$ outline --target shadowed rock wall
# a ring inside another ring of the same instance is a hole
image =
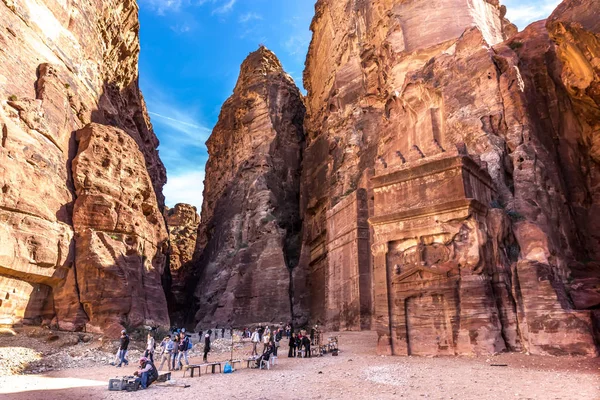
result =
[[[292,318],[290,299],[293,293],[292,272],[298,261],[300,242],[299,192],[301,163],[304,144],[303,122],[305,110],[300,93],[290,76],[286,74],[276,56],[263,46],[243,61],[238,81],[233,94],[224,104],[217,124],[207,143],[209,153],[204,190],[204,196],[196,257],[196,268],[199,274],[196,295],[198,306],[195,320],[199,327],[229,326],[271,321],[285,323]]]

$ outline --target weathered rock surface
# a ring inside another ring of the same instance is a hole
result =
[[[308,295],[297,300],[309,306],[311,319],[334,328],[360,329],[370,317],[367,305],[372,302],[373,322],[380,335],[380,351],[397,354],[469,354],[521,349],[540,354],[597,354],[593,339],[593,313],[577,309],[597,307],[598,245],[596,224],[598,214],[596,141],[598,134],[598,16],[593,17],[594,1],[565,1],[550,18],[519,33],[504,18],[505,11],[496,0],[366,2],[319,0],[311,29],[314,33],[304,75],[307,90],[306,149],[303,167],[301,206],[304,221],[303,248],[298,272],[307,274]],[[353,195],[366,199],[367,205],[338,217]],[[363,216],[367,209],[371,227],[367,235],[362,224]],[[364,246],[372,248],[372,256],[364,257]]]
[[[292,270],[298,262],[300,221],[298,204],[301,162],[304,141],[303,122],[305,110],[300,93],[290,76],[286,74],[276,56],[265,47],[261,47],[244,61],[234,93],[224,104],[217,124],[208,142],[209,159],[207,164],[204,197],[198,241],[197,265],[200,275],[196,294],[199,308],[195,318],[200,327],[228,324],[236,325],[268,321],[285,322],[291,319],[290,295]]]
[[[195,250],[200,219],[196,207],[186,204],[177,204],[171,209],[165,208],[165,216],[168,228],[170,245],[167,281],[165,285],[171,320],[174,325],[181,326],[189,317],[185,314],[190,311],[189,306],[194,292],[193,265],[192,261]]]
[[[74,132],[93,122],[120,127],[130,138],[127,150],[138,164],[137,177],[151,183],[143,192],[130,191],[131,198],[105,191],[114,181],[95,193],[107,204],[114,200],[130,206],[142,198],[155,197],[154,206],[163,207],[162,188],[166,179],[165,171],[156,151],[158,142],[152,130],[137,83],[139,47],[137,5],[133,0],[93,2],[61,2],[34,0],[3,0],[0,5],[0,172],[0,296],[4,299],[0,307],[0,323],[7,324],[53,321],[65,329],[84,329],[87,322],[97,327],[108,320],[137,323],[143,314],[118,304],[112,309],[93,307],[103,301],[101,291],[82,292],[77,268],[84,276],[100,266],[87,261],[97,256],[95,244],[90,244],[82,254],[77,252],[74,237],[80,250],[89,228],[91,238],[97,239],[103,226],[80,224],[74,230],[74,203],[85,214],[94,207],[93,196],[79,199],[70,163],[79,151]],[[95,290],[98,284],[111,284],[111,290],[123,291],[139,284],[124,275],[111,281],[99,282],[102,272],[98,268],[95,279],[85,283]],[[110,173],[102,164],[104,160],[90,158],[100,173],[90,184],[95,184],[106,179],[103,174]],[[165,311],[154,309],[143,318],[163,322]],[[155,237],[166,236],[164,225],[154,227],[164,231],[151,239],[154,247],[162,247]],[[142,211],[140,222],[130,213],[128,224],[146,223]],[[104,247],[126,251],[127,244],[104,245]],[[93,147],[100,152],[111,152],[108,143]],[[158,259],[148,258],[159,271]],[[115,210],[118,215],[124,216],[128,210]],[[123,228],[123,235],[132,230]],[[109,157],[109,164],[117,161]]]

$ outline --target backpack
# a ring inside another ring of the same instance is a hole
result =
[[[233,371],[231,364],[230,364],[228,360],[225,364],[223,371],[223,373],[227,374],[228,373],[232,373]]]
[[[187,349],[185,350],[191,350],[193,348],[193,344],[191,340],[189,339],[191,338],[186,338],[187,342]]]

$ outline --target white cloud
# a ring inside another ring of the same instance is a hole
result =
[[[160,15],[164,15],[168,11],[179,11],[183,3],[185,3],[184,0],[139,0],[140,6],[146,6],[158,13]]]
[[[247,12],[249,13],[242,14],[238,19],[240,23],[246,23],[255,20],[262,20],[263,18],[262,16],[254,12]]]
[[[237,0],[228,0],[220,6],[216,8],[212,11],[212,15],[219,14],[226,14],[230,12],[233,8]]]
[[[184,203],[193,205],[200,211],[202,207],[204,180],[205,175],[204,171],[189,171],[178,174],[172,174],[168,176],[168,180],[163,191],[166,199],[166,203],[169,207],[173,207],[178,203]]]
[[[561,2],[561,0],[547,0],[529,1],[525,2],[522,0],[506,0],[502,2],[507,6],[507,18],[513,23],[517,25],[521,30],[531,23],[547,18]]]

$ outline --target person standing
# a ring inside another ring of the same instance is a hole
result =
[[[302,339],[302,343],[304,347],[306,353],[305,357],[311,357],[311,347],[310,349],[311,341],[309,337],[310,336],[304,335]]]
[[[289,323],[288,323],[285,328],[285,332],[287,340],[288,339],[290,339],[291,333],[291,327]]]
[[[144,353],[144,357],[149,358],[152,363],[154,363],[153,357],[154,353],[155,345],[155,340],[153,336],[149,333],[148,332],[147,340],[147,344],[146,349]]]
[[[119,364],[116,366],[121,368],[122,364],[128,365],[128,361],[125,359],[128,350],[128,346],[130,341],[128,334],[127,336],[126,330],[122,330],[121,333],[120,343],[119,350]]]
[[[179,369],[183,366],[182,359],[183,357],[185,360],[185,364],[189,366],[188,353],[190,343],[190,339],[191,340],[189,336],[185,334],[185,331],[186,330],[182,331],[178,348],[179,353],[178,354],[177,364]]]
[[[267,330],[268,330],[268,326],[263,335],[263,342],[264,346],[263,349],[263,353],[267,351],[271,339],[270,335]]]
[[[221,338],[224,338],[225,330],[224,326],[221,330]]]
[[[163,340],[160,345],[162,349],[161,356],[161,363],[158,370],[162,370],[163,366],[166,361],[168,369],[171,372],[171,360],[173,351],[174,343],[171,339],[171,335],[167,335]]]
[[[264,331],[264,327],[263,329],[262,325],[259,325],[258,331],[259,335],[260,342],[261,340],[262,342]]]
[[[205,335],[204,346],[204,352],[203,361],[206,362],[207,362],[207,356],[210,349],[211,340],[210,342],[210,336],[208,333]]]
[[[289,350],[288,357],[296,357],[296,342],[297,340],[295,332],[294,334],[293,332],[291,336],[289,339]]]
[[[174,337],[173,342],[173,350],[171,360],[172,358],[172,367],[171,365],[172,370],[177,370],[179,369],[177,363],[179,351],[180,336],[177,333]]]
[[[253,347],[252,352],[252,356],[257,356],[258,354],[257,350],[257,346],[260,341],[260,336],[257,328],[254,328],[254,331],[251,336],[251,340]]]
[[[218,327],[216,327],[214,332],[215,340],[218,339]]]

